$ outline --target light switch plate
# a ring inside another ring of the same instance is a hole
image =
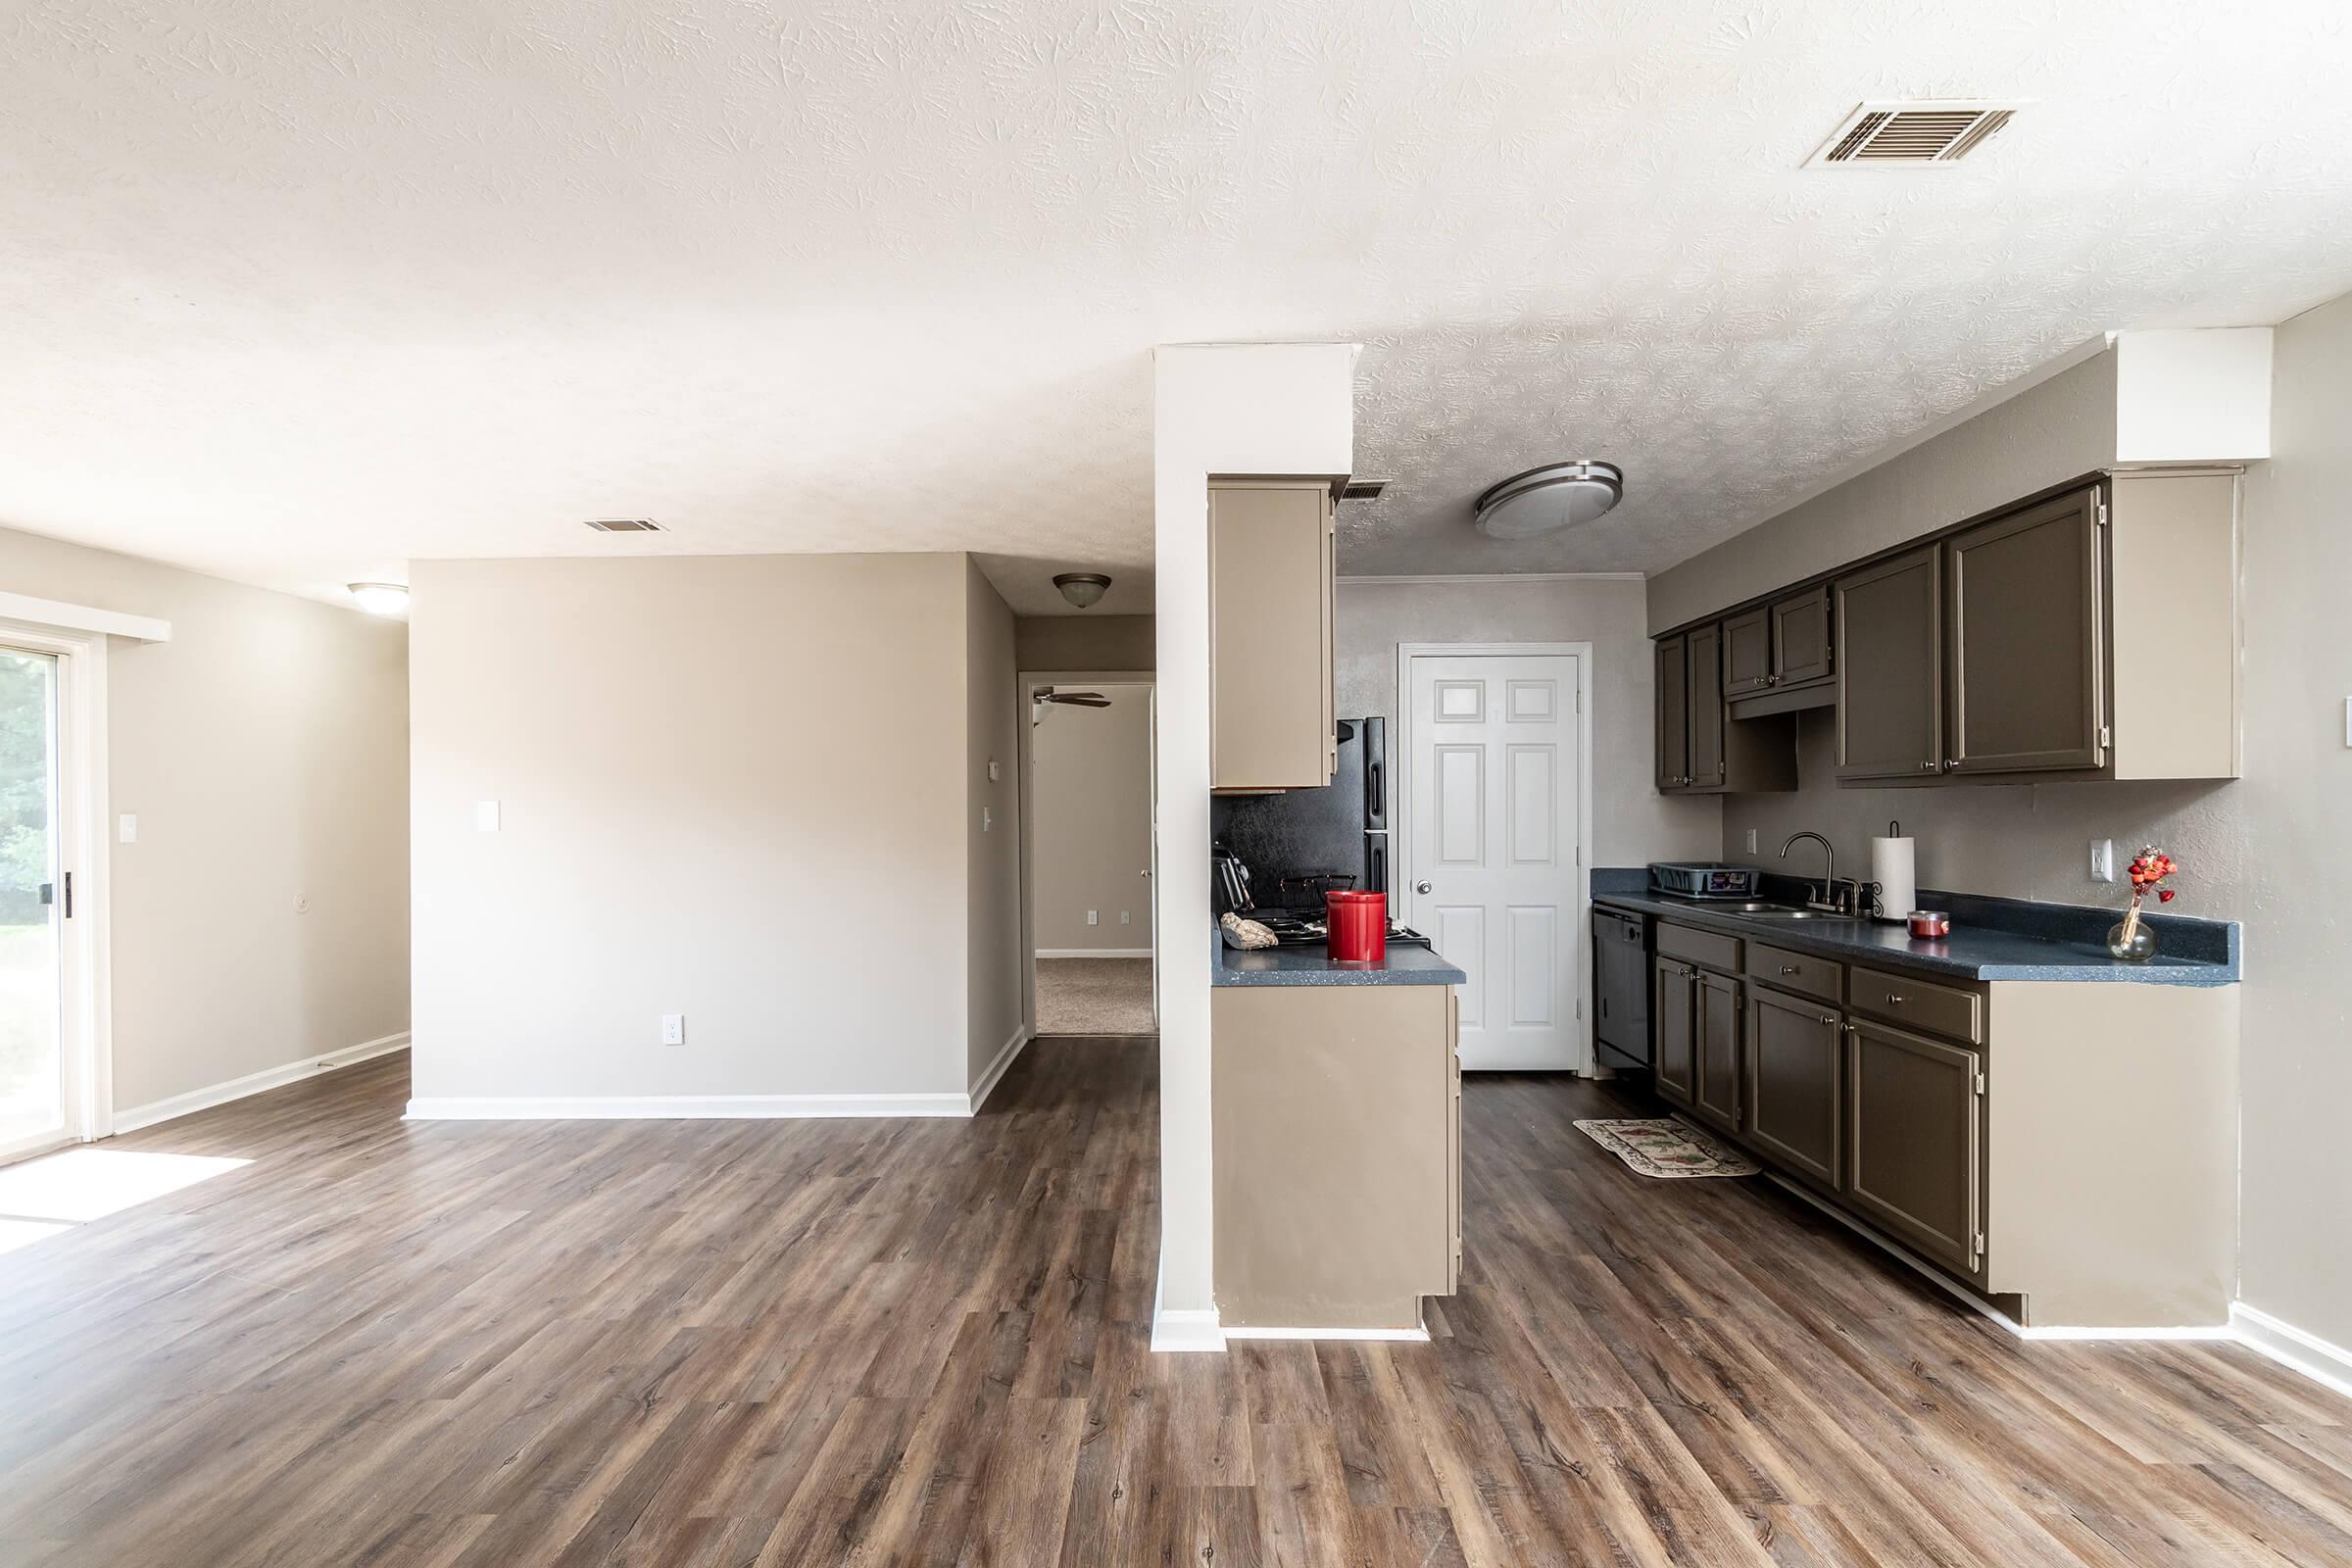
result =
[[[991,759],[987,765],[987,777],[992,782],[1000,781],[1000,765],[996,760]]]
[[[137,842],[138,834],[138,820],[135,813],[121,813],[119,817],[119,842],[125,844],[133,844]]]
[[[476,801],[474,810],[474,824],[477,832],[493,833],[500,831],[501,819],[500,802],[494,800]]]
[[[2114,844],[2111,839],[2102,839],[2089,842],[2089,875],[2092,880],[2104,883],[2112,883],[2115,879]]]
[[[1745,852],[1751,855],[1758,853],[1759,848],[1758,839],[1758,832],[1757,828],[1749,827],[1745,833]]]

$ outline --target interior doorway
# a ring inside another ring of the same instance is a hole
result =
[[[1402,836],[1392,843],[1405,916],[1469,977],[1459,991],[1459,1053],[1464,1069],[1592,1070],[1584,1004],[1589,897],[1584,847],[1590,838],[1590,644],[1405,645],[1398,652]]]
[[[1153,917],[1154,817],[1152,787],[1154,690],[1150,674],[1103,672],[1035,672],[1022,675],[1023,918],[1028,937],[1027,1014],[1032,1031],[1042,1035],[1117,1037],[1152,1034],[1157,1029]]]

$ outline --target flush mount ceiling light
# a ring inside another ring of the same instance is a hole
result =
[[[1623,494],[1623,472],[1613,464],[1596,460],[1580,460],[1543,466],[1506,478],[1481,494],[1474,505],[1474,520],[1479,530],[1498,540],[1528,539],[1595,520],[1619,504]]]
[[[1066,601],[1079,610],[1091,608],[1102,598],[1112,580],[1106,575],[1096,573],[1058,573],[1052,578],[1053,583]]]
[[[395,615],[406,610],[411,592],[407,585],[387,582],[350,582],[347,586],[359,608],[368,612],[380,615]]]

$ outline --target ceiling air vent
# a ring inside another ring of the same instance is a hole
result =
[[[1339,500],[1374,500],[1379,498],[1385,490],[1387,481],[1358,480],[1347,483],[1339,493]]]
[[[1964,157],[1999,131],[2023,104],[2019,102],[1928,100],[1924,101],[1863,103],[1852,112],[1807,163],[1812,167],[1884,164],[1950,164]]]
[[[650,519],[638,518],[634,519],[595,519],[587,521],[585,525],[593,530],[606,533],[645,533],[665,531],[660,524]]]

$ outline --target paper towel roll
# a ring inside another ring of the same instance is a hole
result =
[[[1880,885],[1880,911],[1883,918],[1901,920],[1918,905],[1915,869],[1915,841],[1911,837],[1880,837],[1871,839],[1871,879]]]

